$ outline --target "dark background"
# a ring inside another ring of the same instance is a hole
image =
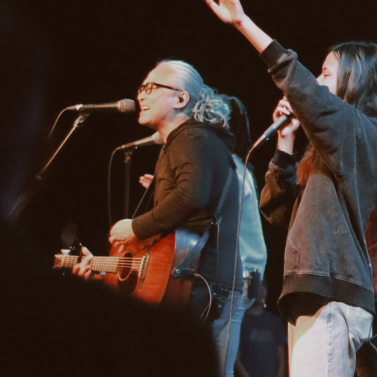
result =
[[[2,137],[0,142],[1,174],[1,209],[4,215],[12,207],[28,177],[38,172],[70,129],[77,114],[64,112],[52,137],[47,138],[56,117],[63,108],[74,104],[111,102],[126,98],[135,99],[137,87],[160,59],[171,58],[185,60],[197,68],[206,83],[220,92],[239,97],[247,107],[250,116],[252,136],[254,140],[271,124],[271,114],[281,94],[269,78],[265,65],[243,37],[231,27],[220,22],[202,0],[56,0],[52,1],[0,0],[0,18],[2,58],[0,64],[1,91],[0,102]],[[38,255],[52,263],[54,253],[67,246],[76,235],[95,255],[106,254],[108,250],[107,177],[109,156],[115,147],[150,135],[152,131],[137,124],[137,116],[112,113],[94,113],[71,138],[45,175],[41,186],[20,218],[20,236],[37,245]],[[377,40],[376,0],[347,1],[333,0],[302,1],[292,0],[246,1],[242,2],[246,11],[259,26],[285,46],[298,52],[300,61],[317,76],[329,46],[350,39]],[[266,275],[269,287],[268,307],[276,312],[276,302],[281,286],[285,231],[269,226],[264,220],[263,224],[269,256]],[[134,152],[131,176],[131,210],[135,207],[143,192],[137,180],[142,173],[153,173],[159,147],[149,147]],[[114,220],[122,218],[124,174],[121,152],[114,160],[111,198]],[[263,186],[264,175],[275,148],[275,139],[253,154],[252,160],[260,190]]]

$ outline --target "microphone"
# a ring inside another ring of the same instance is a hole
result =
[[[161,136],[158,132],[155,132],[154,134],[149,137],[120,146],[115,149],[116,151],[118,150],[131,149],[137,149],[138,147],[142,147],[157,144],[162,144],[163,140]]]
[[[294,116],[293,112],[292,112],[288,115],[284,115],[279,117],[262,135],[253,145],[253,149],[261,145],[271,137],[279,130],[283,128],[290,123]]]
[[[100,104],[90,104],[86,105],[80,104],[72,106],[67,107],[66,110],[69,110],[82,112],[105,111],[114,111],[121,112],[126,114],[134,112],[136,109],[135,101],[129,99],[125,99],[117,102],[106,103]]]

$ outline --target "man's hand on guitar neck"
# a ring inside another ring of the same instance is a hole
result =
[[[90,262],[93,257],[92,253],[85,247],[82,247],[81,252],[83,256],[83,257],[80,263],[74,266],[72,273],[83,277],[87,280],[91,275]]]

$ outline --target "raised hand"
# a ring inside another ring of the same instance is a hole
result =
[[[239,0],[205,0],[207,4],[218,17],[220,19],[224,22],[232,25],[243,34],[256,49],[260,54],[272,41],[272,39],[258,27],[255,24],[244,12],[244,11]]]
[[[218,3],[213,0],[205,0],[207,4],[212,10],[222,21],[226,23],[235,25],[240,23],[243,21],[245,14],[239,0],[219,0]]]

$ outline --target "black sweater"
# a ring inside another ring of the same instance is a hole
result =
[[[229,151],[232,146],[232,138],[217,125],[204,124],[191,119],[181,125],[169,134],[167,142],[162,148],[156,168],[155,175],[154,208],[150,211],[134,219],[132,225],[135,235],[141,240],[157,234],[166,234],[173,231],[179,227],[184,226],[199,234],[203,233],[212,222],[230,167],[235,168],[231,155]],[[235,253],[238,210],[238,183],[236,174],[234,174],[226,199],[223,205],[219,239],[219,265],[216,279],[217,252],[216,247],[216,235],[212,234],[202,253],[199,268],[199,272],[211,283],[216,281],[228,288],[232,288]],[[242,271],[240,258],[238,258],[237,279],[236,289],[242,292]]]
[[[291,293],[302,292],[317,295],[330,300],[338,301],[374,312],[373,281],[371,266],[364,237],[369,215],[376,197],[377,187],[377,120],[366,116],[336,96],[330,93],[327,87],[319,85],[315,77],[298,62],[296,53],[284,49],[274,40],[261,55],[268,65],[270,74],[277,85],[287,97],[297,118],[320,157],[313,170],[304,189],[300,192],[296,186],[296,164],[293,158],[278,150],[270,164],[261,198],[261,209],[265,216],[271,223],[288,226],[289,230],[286,244],[283,289],[279,302],[282,315],[287,319],[291,318],[292,307],[284,304]]]

